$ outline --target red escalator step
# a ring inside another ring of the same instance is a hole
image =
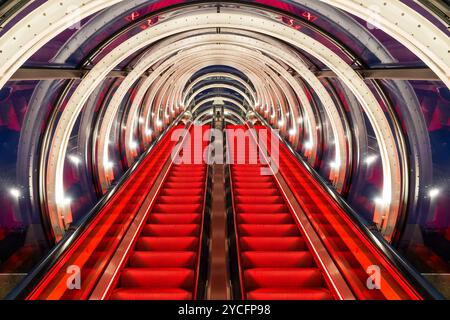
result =
[[[128,262],[129,267],[150,268],[161,268],[165,267],[172,268],[179,268],[183,267],[188,268],[194,267],[196,260],[197,254],[194,252],[185,251],[177,252],[159,252],[139,251],[135,251],[131,253]]]
[[[273,214],[246,214],[242,213],[237,215],[237,222],[240,224],[284,224],[291,223],[294,221],[293,220],[290,214],[283,214],[279,213]]]
[[[153,209],[154,212],[169,213],[201,213],[202,209],[202,204],[156,204]]]
[[[255,204],[239,204],[239,202],[236,206],[236,209],[238,213],[242,212],[251,213],[270,213],[283,212],[287,212],[288,210],[285,204],[267,204],[263,205]]]
[[[143,250],[152,251],[150,250],[159,251],[193,251],[197,250],[198,238],[194,237],[142,237],[137,240],[136,249],[139,250]]]
[[[244,271],[244,280],[247,288],[272,287],[320,287],[324,285],[322,275],[319,269],[315,268],[252,268]]]
[[[324,288],[262,288],[252,290],[247,293],[247,299],[256,300],[332,300],[333,298],[329,290]]]
[[[199,203],[203,200],[203,197],[199,195],[200,196],[197,196],[185,195],[181,197],[179,196],[159,196],[157,200],[158,204],[181,204],[190,203],[194,204]]]
[[[149,218],[148,223],[163,224],[187,224],[200,223],[201,221],[201,215],[199,214],[161,214],[153,213],[155,214],[151,214]]]
[[[304,241],[301,237],[240,237],[240,241],[241,249],[245,251],[249,250],[250,251],[301,251],[306,249],[306,245]]]
[[[293,224],[240,224],[238,229],[240,236],[254,236],[259,237],[257,236],[270,237],[275,237],[294,236],[299,235],[299,232],[297,226]]]
[[[266,196],[268,195],[263,196],[259,196],[251,194],[244,194],[244,193],[241,195],[237,195],[235,198],[237,203],[248,204],[252,203],[265,204],[280,204],[284,203],[283,198],[280,196]]]
[[[176,224],[172,225],[164,224],[147,224],[143,229],[141,236],[172,237],[181,237],[194,236],[198,236],[200,232],[200,226],[196,224]]]
[[[277,267],[282,268],[295,268],[314,267],[315,263],[312,254],[308,251],[291,252],[269,251],[265,252],[261,251],[255,252],[248,251],[242,253],[242,263],[245,268],[273,268]]]
[[[161,287],[176,287],[186,289],[192,288],[194,279],[194,270],[187,268],[156,268],[152,269],[142,268],[126,268],[121,273],[119,282],[122,287]]]
[[[177,288],[119,288],[114,291],[110,297],[111,300],[187,300],[192,299],[192,292]]]

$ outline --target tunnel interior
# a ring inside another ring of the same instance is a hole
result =
[[[220,129],[251,126],[269,128],[286,149],[281,149],[302,163],[330,195],[361,224],[378,236],[443,296],[450,298],[450,184],[450,56],[449,20],[425,1],[367,1],[360,5],[353,1],[269,1],[182,1],[178,0],[90,1],[39,1],[7,2],[0,7],[0,188],[0,298],[14,294],[48,256],[60,250],[109,204],[130,177],[164,145],[173,129],[185,124]],[[224,173],[232,189],[240,170],[232,166]],[[301,170],[286,160],[287,183]]]

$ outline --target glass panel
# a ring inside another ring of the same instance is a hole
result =
[[[400,250],[407,255],[411,262],[432,281],[434,285],[450,298],[450,214],[450,165],[450,92],[442,82],[410,81],[412,86],[419,100],[423,118],[427,126],[430,144],[430,152],[432,159],[432,165],[428,170],[432,172],[423,172],[424,175],[430,175],[431,179],[422,186],[419,196],[428,205],[418,212],[411,211],[408,217],[406,228],[399,246]]]
[[[22,171],[27,168],[18,167],[18,153],[20,146],[20,137],[25,130],[24,124],[32,94],[37,82],[33,81],[24,81],[20,82],[8,82],[0,91],[0,204],[1,208],[0,215],[0,298],[4,297],[44,254],[49,247],[40,216],[36,210],[30,210],[28,205],[30,200],[27,188],[21,184],[20,176]]]

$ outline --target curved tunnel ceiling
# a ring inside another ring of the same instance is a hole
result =
[[[411,163],[407,159],[408,143],[393,110],[376,81],[365,79],[358,69],[365,65],[362,59],[336,37],[325,31],[306,16],[301,19],[282,9],[256,3],[210,2],[182,3],[161,1],[158,12],[139,17],[132,17],[122,29],[112,33],[101,42],[99,46],[83,57],[81,67],[86,67],[79,83],[69,83],[54,109],[61,111],[46,129],[45,141],[39,153],[45,164],[40,167],[38,181],[28,181],[28,188],[36,200],[45,199],[45,211],[49,214],[56,240],[61,237],[72,214],[70,197],[65,190],[64,173],[70,154],[71,137],[87,105],[114,72],[119,73],[114,90],[108,90],[108,100],[102,102],[101,115],[92,130],[96,141],[89,146],[93,156],[86,161],[95,163],[95,180],[102,195],[118,176],[112,158],[117,157],[111,149],[111,137],[122,141],[125,160],[123,166],[132,167],[136,160],[167,127],[186,112],[193,113],[194,119],[209,120],[215,115],[210,112],[219,101],[226,111],[223,115],[231,123],[247,121],[246,112],[253,111],[274,128],[294,146],[299,148],[312,166],[320,161],[323,154],[319,150],[326,133],[333,145],[327,149],[331,161],[326,176],[339,192],[344,193],[350,183],[352,173],[363,161],[351,151],[364,137],[354,135],[342,101],[321,77],[320,72],[331,73],[354,99],[354,114],[363,113],[378,143],[382,174],[382,189],[375,202],[375,221],[387,239],[392,240],[398,227],[397,222],[414,196],[411,190],[417,182],[409,177]],[[311,12],[322,12],[324,17],[335,20],[338,29],[351,25],[362,41],[384,60],[392,59],[363,28],[355,28],[356,22],[350,15],[366,21],[396,40],[429,67],[446,86],[450,87],[450,41],[447,33],[418,12],[398,1],[386,1],[381,5],[376,1],[331,1],[292,1],[292,5],[311,6]],[[21,66],[53,38],[76,23],[83,23],[59,52],[62,57],[76,39],[106,20],[119,20],[154,1],[93,0],[85,3],[81,1],[48,1],[35,8],[16,23],[7,26],[0,38],[0,86],[4,86],[17,72]],[[374,7],[379,15],[373,19]]]

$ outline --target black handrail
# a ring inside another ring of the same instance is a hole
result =
[[[152,142],[149,147],[127,171],[116,182],[111,185],[106,193],[86,215],[79,221],[73,224],[69,227],[61,240],[56,245],[32,270],[5,298],[5,300],[11,300],[24,299],[41,280],[51,269],[66,251],[74,242],[78,237],[90,224],[102,209],[143,161],[173,126],[179,123],[185,113],[183,112],[161,133],[159,137]]]
[[[276,131],[272,130],[273,134],[278,137],[280,141],[291,153],[306,169],[337,203],[361,231],[368,237],[378,250],[382,252],[388,260],[417,291],[422,297],[426,299],[445,300],[443,296],[408,262],[387,242],[379,231],[371,224],[360,216],[335,189],[331,187],[329,183],[296,152]],[[259,114],[255,113],[259,121],[265,126],[272,129],[265,119],[260,116]]]

